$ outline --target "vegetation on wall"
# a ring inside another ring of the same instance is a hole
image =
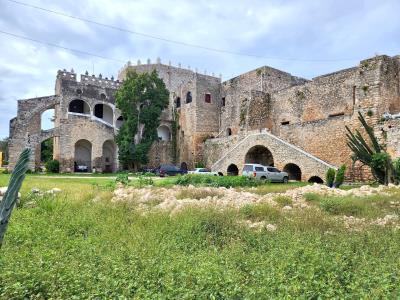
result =
[[[46,163],[52,160],[53,158],[53,138],[51,138],[46,140],[41,143],[41,162]]]
[[[163,80],[159,78],[155,69],[153,72],[140,74],[134,71],[129,71],[125,80],[120,88],[116,93],[116,105],[121,111],[124,122],[119,130],[116,140],[119,150],[119,159],[121,164],[124,169],[137,169],[140,165],[148,163],[148,153],[152,144],[157,138],[157,129],[160,123],[160,117],[162,112],[168,105],[169,93],[165,86]]]
[[[172,148],[173,158],[173,163],[176,165],[179,154],[179,149],[177,143],[179,127],[179,116],[180,118],[179,111],[178,113],[175,109],[173,112],[173,119],[171,129]]]
[[[3,152],[3,164],[7,164],[8,163],[8,159],[9,155],[8,148],[9,138],[7,137],[0,140],[0,152]]]
[[[369,138],[369,142],[368,144],[358,129],[354,133],[346,126],[347,132],[348,146],[353,152],[352,158],[354,162],[358,161],[370,167],[373,175],[379,183],[383,184],[394,183],[398,183],[398,182],[393,163],[390,156],[379,143],[373,131],[373,128],[368,125],[360,112],[358,118]]]

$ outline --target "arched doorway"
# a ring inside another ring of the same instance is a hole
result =
[[[170,130],[167,126],[163,125],[157,128],[157,132],[159,140],[164,141],[170,141],[170,139],[171,135]]]
[[[103,172],[107,173],[111,173],[116,171],[115,165],[116,159],[116,146],[114,142],[115,141],[110,140],[103,142],[102,152]]]
[[[289,180],[292,180],[301,181],[301,170],[299,166],[293,163],[287,163],[283,169],[284,172],[288,173],[289,176]]]
[[[260,145],[256,145],[249,149],[245,157],[245,163],[251,163],[260,164],[266,166],[274,166],[274,162],[272,154],[265,146]]]
[[[314,183],[323,184],[323,180],[319,177],[317,176],[313,176],[307,181],[310,183]]]
[[[232,164],[230,164],[227,169],[227,175],[230,176],[237,176],[239,174],[239,170],[237,166],[238,165]]]
[[[98,118],[111,125],[113,125],[113,117],[114,119],[113,113],[114,115],[113,110],[109,105],[101,104],[96,104],[94,108],[94,116]]]
[[[51,160],[53,160],[54,144],[54,138],[50,138],[45,140],[40,144],[40,162],[44,164]]]
[[[68,112],[89,115],[91,114],[90,110],[90,106],[84,101],[79,99],[75,99],[77,100],[74,100],[69,103],[69,107]]]
[[[75,145],[74,167],[74,171],[77,172],[91,172],[92,168],[92,157],[92,144],[88,141],[83,139],[76,142]]]

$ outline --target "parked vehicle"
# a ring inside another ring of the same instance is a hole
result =
[[[169,176],[182,175],[187,173],[187,170],[184,170],[177,167],[173,165],[169,165],[165,164],[163,165],[159,165],[161,166],[155,169],[155,174],[161,177]]]
[[[272,182],[280,182],[287,183],[289,178],[288,173],[284,172],[283,172],[274,167],[268,166],[264,166],[260,164],[245,164],[242,172],[243,176],[247,176],[262,180],[269,180]]]
[[[188,171],[188,174],[192,174],[205,175],[211,175],[217,176],[221,175],[217,172],[213,172],[205,168],[196,168],[192,171]]]

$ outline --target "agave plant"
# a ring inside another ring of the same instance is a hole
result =
[[[353,161],[359,161],[371,168],[372,173],[379,183],[387,184],[395,181],[395,177],[393,164],[389,154],[385,152],[384,148],[379,143],[373,131],[373,128],[369,126],[360,112],[358,118],[366,132],[370,140],[369,145],[365,140],[359,130],[355,130],[355,134],[346,126],[348,140],[347,144],[353,153],[352,157]]]
[[[8,188],[0,204],[0,248],[1,248],[4,236],[7,229],[8,223],[13,209],[16,203],[18,197],[18,193],[20,189],[26,173],[28,167],[31,150],[27,148],[21,154],[15,167],[10,179],[9,183]]]

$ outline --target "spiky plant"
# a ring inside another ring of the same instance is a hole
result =
[[[360,112],[358,118],[366,132],[370,140],[369,145],[365,140],[359,130],[356,129],[354,134],[346,125],[347,135],[347,144],[353,153],[352,157],[353,161],[359,161],[364,164],[370,166],[372,173],[379,183],[386,184],[394,181],[394,170],[390,155],[387,154],[379,143],[375,135],[371,126],[369,126]]]
[[[26,173],[28,167],[31,150],[27,148],[28,149],[23,150],[13,171],[9,183],[8,188],[0,204],[0,248],[1,248],[4,236],[7,229],[8,223],[13,209],[16,203],[18,197],[18,193],[20,189]]]

